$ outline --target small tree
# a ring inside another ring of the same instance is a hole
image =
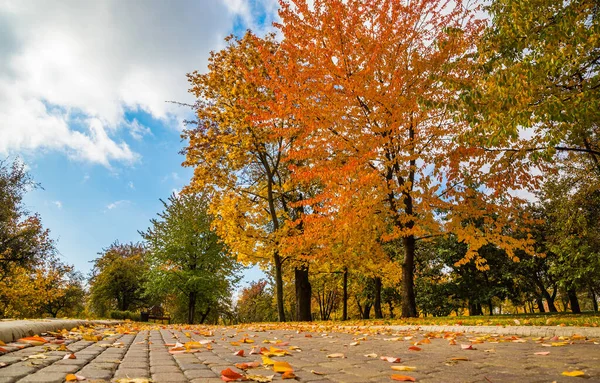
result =
[[[187,323],[196,323],[196,313],[200,314],[200,323],[204,322],[208,315],[230,296],[232,287],[239,279],[236,274],[240,267],[236,261],[227,255],[225,248],[211,228],[212,217],[207,213],[208,196],[199,194],[188,194],[179,196],[171,195],[167,201],[163,201],[164,211],[158,214],[159,218],[151,220],[151,227],[145,232],[140,233],[149,246],[148,260],[150,265],[149,277],[146,283],[149,295],[154,296],[175,295],[180,302],[187,304]]]
[[[113,309],[122,311],[135,310],[145,305],[144,288],[148,266],[144,256],[146,251],[143,245],[138,243],[121,244],[115,241],[111,246],[99,253],[100,257],[94,260],[94,264],[89,282],[90,286],[90,302],[92,310],[101,316],[105,316],[108,310]]]

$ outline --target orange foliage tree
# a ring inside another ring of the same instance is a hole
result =
[[[203,75],[197,72],[189,74],[190,91],[199,99],[195,107],[198,119],[194,127],[184,132],[184,137],[190,140],[185,150],[186,158],[184,165],[194,167],[194,176],[187,190],[192,192],[205,191],[211,194],[210,212],[215,216],[214,227],[231,252],[242,262],[274,266],[279,321],[285,321],[283,298],[283,263],[288,259],[292,262],[293,254],[281,254],[282,239],[298,231],[298,226],[288,224],[299,217],[300,210],[290,205],[298,200],[300,193],[291,182],[287,154],[296,141],[293,135],[284,136],[280,133],[294,123],[279,107],[273,89],[279,77],[266,72],[268,62],[280,57],[275,55],[280,45],[271,35],[261,39],[248,32],[242,39],[227,38],[229,45],[221,51],[212,54],[209,60],[209,71]],[[308,282],[307,264],[295,262],[295,273],[297,286],[305,286]],[[301,320],[310,320],[310,285],[304,302],[308,302],[307,317],[297,314]],[[276,67],[282,65],[270,63]]]
[[[271,72],[281,75],[275,93],[302,127],[300,131],[293,130],[297,143],[289,152],[290,164],[303,163],[302,167],[291,167],[298,182],[314,182],[320,185],[319,193],[303,201],[306,211],[303,242],[309,242],[321,232],[321,228],[333,226],[340,233],[345,226],[361,229],[349,234],[351,240],[375,249],[377,244],[394,241],[402,247],[402,317],[417,316],[413,278],[416,242],[421,240],[453,233],[470,248],[462,262],[473,260],[481,270],[488,266],[477,250],[487,243],[494,243],[514,258],[514,249],[527,247],[529,239],[516,239],[507,234],[515,230],[513,208],[520,200],[504,193],[504,189],[532,181],[530,176],[516,172],[512,178],[495,178],[489,170],[489,160],[480,149],[468,146],[461,138],[470,128],[458,118],[457,102],[472,84],[471,68],[477,40],[484,26],[461,1],[418,0],[412,1],[380,0],[316,1],[311,6],[306,0],[281,1],[281,23],[278,27],[283,36],[279,54],[287,56],[285,66],[275,59]],[[368,232],[377,234],[371,239],[360,238]]]

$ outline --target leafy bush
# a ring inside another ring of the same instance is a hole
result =
[[[128,319],[134,321],[139,321],[140,319],[140,313],[136,313],[131,311],[121,311],[115,310],[109,312],[109,316],[111,319],[124,320]]]

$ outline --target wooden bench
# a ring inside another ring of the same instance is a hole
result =
[[[164,310],[159,306],[152,306],[149,311],[141,313],[141,319],[143,322],[152,320],[156,321],[160,320],[162,324],[165,320],[169,325],[171,320],[170,316],[165,315]]]

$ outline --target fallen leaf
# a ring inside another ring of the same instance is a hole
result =
[[[391,379],[397,381],[401,381],[416,382],[416,380],[415,378],[410,376],[400,375],[395,374],[391,376]]]
[[[371,358],[377,358],[378,355],[374,353],[372,353],[370,354],[363,355],[366,357]]]
[[[37,354],[33,355],[29,355],[27,359],[47,359],[47,356],[43,354]]]
[[[233,355],[236,356],[244,357],[244,350],[242,350],[244,349],[240,350],[234,353]]]
[[[333,354],[329,354],[328,353],[327,358],[345,358],[345,355],[342,353],[334,353]]]
[[[425,338],[419,342],[422,344],[430,344],[431,342],[429,338]]]
[[[261,363],[257,362],[249,362],[247,363],[239,363],[235,364],[235,367],[242,370],[246,370],[259,367]]]
[[[87,379],[83,376],[74,374],[68,374],[65,378],[65,380],[70,382],[71,381],[82,381]]]
[[[534,355],[548,355],[551,353],[549,352],[538,352],[534,353]]]
[[[274,365],[275,361],[266,356],[262,356],[262,364],[266,366]]]
[[[67,354],[62,358],[65,359],[76,359],[76,357],[74,353],[69,353],[71,354]]]
[[[272,382],[274,375],[266,376],[260,375],[250,374],[245,376],[245,379],[248,379],[255,382],[263,383],[267,383]]]
[[[410,346],[408,349],[412,351],[421,351],[422,349],[420,347],[414,346]]]
[[[416,369],[416,367],[408,366],[391,366],[391,369],[397,371],[415,371]]]
[[[469,359],[465,357],[453,357],[455,358],[451,358],[451,360],[456,361],[469,361]]]
[[[221,371],[221,378],[222,380],[227,382],[231,381],[235,381],[244,377],[240,374],[234,371],[229,368],[226,369]]]
[[[17,342],[22,343],[26,343],[34,346],[38,346],[49,342],[45,339],[41,337],[37,336],[33,336],[31,337],[26,337],[18,339]]]
[[[282,374],[281,378],[284,379],[295,379],[296,377],[293,371],[286,371],[286,372]]]
[[[324,373],[313,370],[311,370],[311,373],[317,375],[327,375]]]
[[[394,357],[385,356],[381,356],[380,359],[386,361],[390,362],[391,363],[398,363],[402,360],[400,358]]]
[[[461,349],[466,350],[474,350],[474,349],[472,345],[473,344],[461,344]]]
[[[585,375],[586,374],[582,371],[577,370],[575,371],[566,371],[562,372],[563,377],[564,376],[575,377],[581,377]]]
[[[357,342],[353,342],[348,345],[350,346],[356,346],[360,344],[360,342],[356,341]]]
[[[292,372],[293,370],[292,366],[287,362],[279,361],[275,361],[273,365],[273,371],[279,373]]]
[[[119,383],[152,383],[152,380],[145,378],[120,378],[122,379],[118,379],[114,382]]]

